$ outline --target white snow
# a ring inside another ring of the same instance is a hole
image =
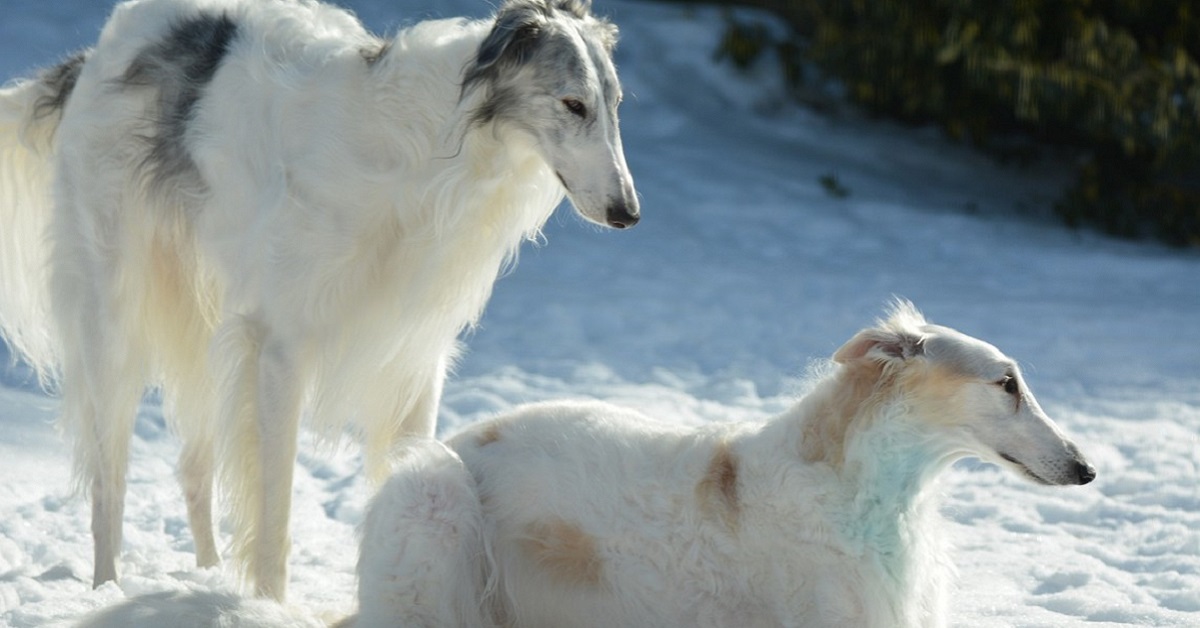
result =
[[[951,620],[958,626],[1200,626],[1200,255],[1144,243],[1119,242],[1028,219],[1018,210],[1045,210],[1064,172],[1011,172],[936,135],[845,116],[826,117],[785,103],[768,70],[747,77],[710,62],[723,23],[717,9],[627,0],[597,0],[596,8],[623,28],[618,58],[627,96],[622,112],[627,157],[643,198],[644,221],[630,232],[599,231],[561,210],[547,227],[545,243],[525,248],[516,271],[501,279],[481,327],[467,337],[469,352],[445,390],[441,434],[522,402],[557,397],[596,397],[620,402],[681,422],[758,419],[787,407],[812,358],[824,357],[879,314],[892,294],[910,298],[933,320],[986,339],[1021,361],[1038,399],[1098,467],[1099,479],[1084,488],[1035,487],[990,465],[964,461],[943,477],[944,512],[960,575]],[[42,393],[19,366],[0,377],[0,624],[18,627],[73,624],[91,611],[107,609],[109,626],[181,621],[173,612],[263,626],[334,620],[353,610],[356,530],[370,493],[353,446],[332,451],[305,443],[296,476],[289,608],[236,598],[236,581],[224,569],[195,570],[184,507],[172,475],[177,448],[152,397],[143,406],[134,438],[126,510],[122,582],[91,591],[90,506],[72,493],[69,454],[52,427],[58,401]],[[93,41],[108,9],[104,2],[0,0],[0,80],[21,76]],[[489,12],[490,4],[477,0],[358,1],[351,4],[371,27],[383,32],[422,18]],[[851,194],[834,199],[817,180],[832,174]]]

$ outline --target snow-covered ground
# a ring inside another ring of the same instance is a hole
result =
[[[951,619],[958,626],[1200,626],[1200,255],[1143,244],[1118,242],[1018,217],[1049,204],[1059,172],[1011,173],[931,132],[906,130],[845,116],[829,118],[783,104],[768,76],[745,77],[710,62],[722,25],[719,11],[677,4],[597,0],[597,8],[623,28],[618,57],[627,96],[622,112],[627,156],[643,198],[644,221],[630,232],[599,231],[561,210],[547,227],[545,243],[525,248],[517,270],[501,279],[481,327],[467,338],[469,352],[445,392],[441,433],[529,400],[589,396],[617,401],[684,423],[760,419],[787,406],[811,359],[824,357],[878,315],[892,294],[911,298],[931,319],[986,339],[1021,361],[1042,404],[1098,467],[1099,479],[1084,488],[1038,488],[988,465],[961,463],[942,482],[946,529],[960,573]],[[52,427],[57,401],[40,393],[18,366],[0,378],[0,623],[20,627],[66,624],[106,607],[114,626],[151,618],[163,609],[257,608],[230,595],[236,585],[225,570],[195,570],[182,499],[172,478],[177,446],[151,399],[137,421],[127,499],[122,582],[91,591],[90,508],[71,494],[68,453]],[[353,447],[330,451],[308,444],[303,449],[296,478],[290,616],[331,620],[353,610],[355,530],[370,494]],[[109,7],[90,0],[0,0],[0,80],[21,75],[93,41]],[[421,18],[489,12],[481,0],[362,0],[350,3],[375,30],[386,31]],[[850,193],[836,199],[818,181],[832,174]]]

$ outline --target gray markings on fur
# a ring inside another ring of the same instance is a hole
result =
[[[372,67],[376,65],[385,58],[392,48],[393,44],[393,40],[388,40],[371,47],[365,47],[360,50],[360,55],[368,65]]]
[[[525,97],[512,86],[505,85],[501,79],[505,76],[513,76],[519,68],[536,62],[552,66],[547,74],[554,76],[566,76],[579,72],[582,65],[564,36],[552,30],[551,21],[558,10],[578,20],[588,17],[590,4],[581,0],[517,0],[505,4],[497,15],[494,26],[480,46],[476,56],[464,70],[461,96],[483,85],[488,87],[488,96],[471,116],[472,123],[483,124],[502,118],[519,123],[521,119],[517,106]],[[616,44],[616,30],[610,23],[596,19],[592,25],[599,30],[600,39],[606,49],[611,50]]]
[[[176,185],[187,183],[203,187],[184,140],[196,106],[220,65],[237,33],[237,24],[226,14],[203,14],[177,22],[163,39],[140,52],[123,75],[120,83],[127,87],[148,87],[158,90],[157,115],[154,134],[147,138],[152,148],[143,165],[151,176],[150,185],[160,191],[166,191],[172,183]]]
[[[48,69],[41,73],[37,80],[45,86],[49,93],[37,101],[34,108],[34,118],[41,118],[56,114],[60,115],[73,91],[84,64],[90,53],[90,49],[77,52],[58,65]]]

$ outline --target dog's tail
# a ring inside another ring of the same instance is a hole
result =
[[[16,357],[22,357],[34,368],[43,384],[52,382],[57,371],[57,341],[53,332],[49,300],[49,244],[47,235],[52,209],[52,192],[54,139],[61,117],[88,53],[81,52],[32,79],[18,81],[0,88],[0,338],[6,341]]]

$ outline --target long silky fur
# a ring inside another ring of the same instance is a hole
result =
[[[301,407],[312,428],[332,442],[348,430],[360,438],[369,475],[386,478],[395,443],[406,435],[432,435],[443,380],[459,351],[456,336],[480,317],[498,273],[514,262],[521,242],[534,237],[567,192],[553,159],[572,159],[566,147],[551,155],[538,130],[556,125],[587,129],[551,97],[535,119],[518,122],[520,111],[484,119],[479,113],[521,105],[511,90],[524,84],[531,95],[563,77],[533,75],[494,23],[517,18],[576,33],[608,64],[616,30],[576,0],[516,0],[485,20],[448,19],[418,23],[385,40],[368,33],[350,13],[315,1],[267,2],[256,0],[142,0],[117,5],[96,47],[0,94],[0,333],[64,398],[63,430],[74,443],[76,479],[93,497],[98,583],[115,578],[129,434],[143,384],[162,385],[168,418],[185,443],[180,467],[201,564],[216,562],[208,505],[214,454],[234,526],[234,554],[253,577],[263,556],[286,559],[287,521],[263,522],[264,513],[288,503],[272,483],[290,484],[290,471],[281,470],[263,431],[293,441]],[[609,138],[593,134],[572,201],[585,219],[624,227],[637,221],[637,202],[620,147],[614,109],[601,108]],[[619,86],[587,76],[616,77],[611,67],[572,78],[598,102],[616,103]],[[267,567],[260,592],[282,598],[279,569]],[[564,59],[541,57],[539,73],[566,71]],[[482,46],[490,33],[498,57]]]
[[[697,427],[670,424],[603,402],[541,402],[466,428],[442,445],[433,441],[372,503],[365,522],[359,565],[359,626],[462,625],[453,612],[482,603],[489,612],[484,625],[589,628],[605,626],[784,626],[928,628],[946,625],[948,600],[956,580],[938,510],[937,477],[956,460],[973,454],[1044,484],[1074,485],[1090,483],[1096,472],[1044,414],[1019,380],[1020,405],[999,377],[1020,378],[1013,362],[989,344],[926,321],[909,303],[897,303],[888,318],[854,336],[815,372],[811,388],[791,409],[763,422],[717,422]],[[477,570],[487,569],[490,586],[480,590]],[[427,505],[420,514],[407,504]]]

